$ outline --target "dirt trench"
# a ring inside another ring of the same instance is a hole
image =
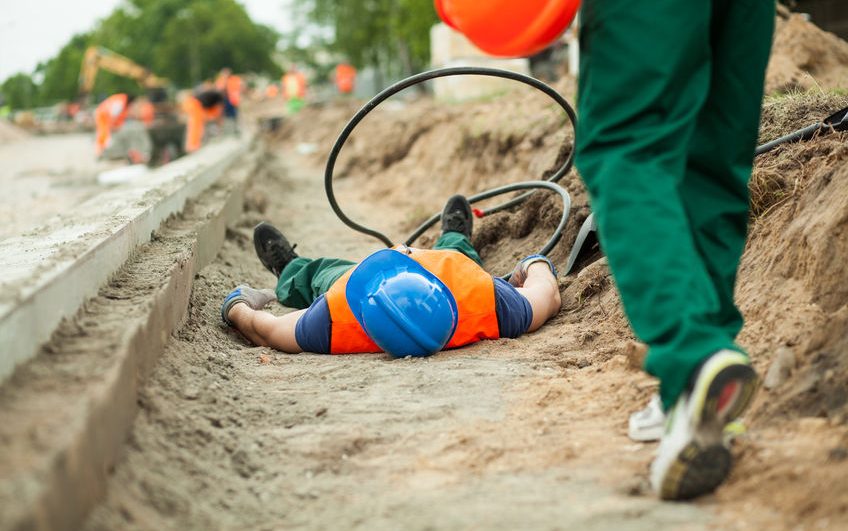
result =
[[[220,323],[219,303],[228,290],[242,282],[269,287],[273,280],[254,256],[250,234],[253,224],[267,218],[279,225],[306,256],[328,254],[357,259],[380,245],[343,227],[326,206],[319,172],[288,152],[268,159],[270,174],[260,173],[250,190],[246,213],[232,229],[217,260],[196,277],[189,319],[170,344],[140,396],[140,411],[122,461],[109,482],[107,499],[89,518],[86,529],[286,529],[295,528],[418,529],[701,528],[711,520],[710,511],[695,505],[662,504],[646,493],[644,477],[652,446],[632,443],[623,435],[627,412],[651,391],[652,381],[630,368],[624,356],[597,356],[591,345],[597,333],[564,312],[538,333],[515,340],[490,341],[425,359],[393,360],[384,355],[329,356],[289,355],[251,346]],[[355,200],[355,183],[341,183],[338,192],[352,213],[382,225],[403,217]],[[593,311],[613,313],[599,298]]]

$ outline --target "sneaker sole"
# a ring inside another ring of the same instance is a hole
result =
[[[273,266],[265,260],[265,256],[267,253],[264,247],[264,243],[270,239],[275,239],[282,236],[278,230],[266,222],[260,222],[254,229],[254,246],[257,256],[264,267],[273,274],[278,275],[274,270]]]
[[[729,473],[732,462],[730,451],[721,444],[702,447],[693,442],[682,449],[677,458],[671,465],[665,476],[660,494],[661,498],[668,500],[682,500],[691,499],[713,491],[722,483]]]
[[[726,364],[709,367],[705,365],[704,369],[715,371],[715,375],[709,379],[710,383],[706,388],[695,389],[695,396],[702,402],[700,409],[702,413],[694,439],[680,451],[663,478],[659,494],[661,498],[671,500],[689,499],[711,492],[722,483],[729,473],[732,462],[731,454],[723,443],[724,426],[742,414],[750,404],[758,388],[758,378],[756,373],[748,363],[746,358],[740,354],[738,358],[726,357]],[[718,410],[719,401],[727,386],[734,383],[740,385],[735,393],[734,400],[725,412],[719,415]]]

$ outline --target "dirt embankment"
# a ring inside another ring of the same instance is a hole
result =
[[[767,74],[766,87],[767,92],[784,92],[813,89],[824,90],[848,87],[848,43],[833,34],[822,30],[798,14],[793,14],[781,9],[776,21],[774,42]]]

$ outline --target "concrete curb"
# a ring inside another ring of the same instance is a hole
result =
[[[0,384],[11,375],[17,365],[32,358],[63,318],[74,314],[83,302],[97,291],[128,258],[137,246],[150,240],[152,234],[166,218],[182,210],[187,200],[197,196],[215,182],[237,157],[246,151],[249,140],[227,139],[206,147],[191,155],[147,174],[135,182],[117,187],[81,204],[71,212],[52,219],[46,226],[31,233],[0,242],[0,343]]]
[[[225,190],[211,190],[201,197],[204,206],[188,222],[176,221],[188,225],[178,250],[157,255],[161,269],[155,269],[158,282],[131,303],[137,308],[144,308],[137,315],[120,318],[110,326],[116,341],[105,346],[93,347],[90,352],[76,352],[72,346],[70,355],[42,352],[0,389],[0,441],[4,450],[0,455],[0,471],[4,477],[0,487],[0,529],[78,529],[94,506],[103,499],[109,474],[118,460],[138,409],[138,393],[172,335],[186,318],[195,274],[214,259],[226,236],[226,226],[241,215],[246,187],[258,159],[254,157],[228,179]],[[86,357],[102,361],[102,371],[83,370],[74,385],[49,389],[43,381],[53,382],[65,376],[67,359]],[[246,148],[243,144],[230,148],[228,157],[216,157],[213,166],[203,166],[217,176]],[[129,261],[135,269],[149,270],[147,255],[143,252]],[[84,306],[74,319],[90,319]],[[69,389],[73,396],[53,396]],[[108,290],[97,297],[109,299]]]

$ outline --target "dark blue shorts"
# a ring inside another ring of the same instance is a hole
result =
[[[512,285],[500,278],[494,277],[496,315],[498,320],[500,338],[515,338],[525,333],[532,323],[532,309],[528,300],[517,291]],[[299,346],[306,352],[330,354],[331,322],[329,308],[325,296],[321,294],[310,306],[297,322],[296,327],[296,340]]]

